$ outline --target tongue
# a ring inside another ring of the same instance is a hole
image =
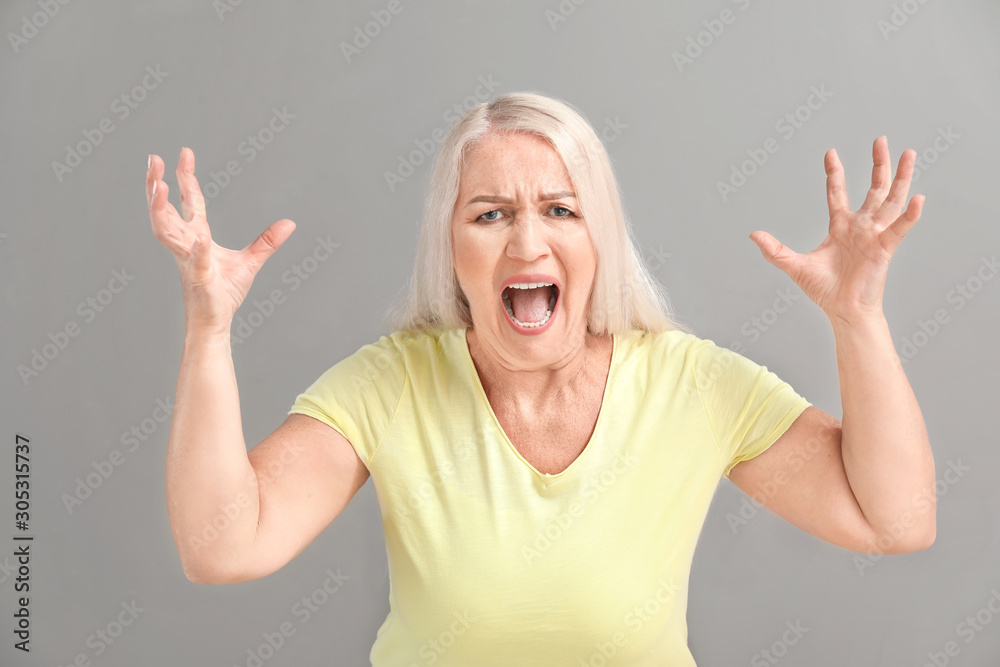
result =
[[[515,316],[520,322],[538,322],[544,319],[547,312],[552,286],[545,286],[531,289],[515,289],[511,288],[507,290]]]

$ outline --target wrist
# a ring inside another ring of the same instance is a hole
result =
[[[206,325],[187,322],[185,328],[184,347],[201,346],[230,348],[230,329],[230,325],[223,326],[219,325]]]
[[[857,312],[827,314],[835,336],[844,335],[852,333],[869,333],[877,331],[884,331],[888,329],[888,323],[883,312],[879,311],[855,311]]]

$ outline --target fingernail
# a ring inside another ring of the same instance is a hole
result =
[[[147,171],[150,169],[151,165],[151,154],[149,154],[147,160]]]
[[[154,184],[152,190],[152,196],[156,197],[155,196],[157,191],[158,181],[154,181]]]

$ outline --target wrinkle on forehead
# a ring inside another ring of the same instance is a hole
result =
[[[559,155],[547,140],[534,134],[517,133],[508,137],[488,135],[471,145],[461,178],[460,187],[459,206],[475,195],[492,195],[518,199],[527,197],[533,200],[543,193],[574,190],[567,171]]]

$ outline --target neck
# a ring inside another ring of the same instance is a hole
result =
[[[608,335],[599,336],[586,331],[571,342],[559,345],[554,357],[550,362],[539,365],[526,365],[523,361],[510,359],[510,355],[489,340],[484,340],[470,327],[466,333],[469,350],[484,389],[491,401],[497,399],[532,409],[549,404],[558,404],[584,391],[595,382],[603,383],[606,379],[612,347],[612,337]]]

